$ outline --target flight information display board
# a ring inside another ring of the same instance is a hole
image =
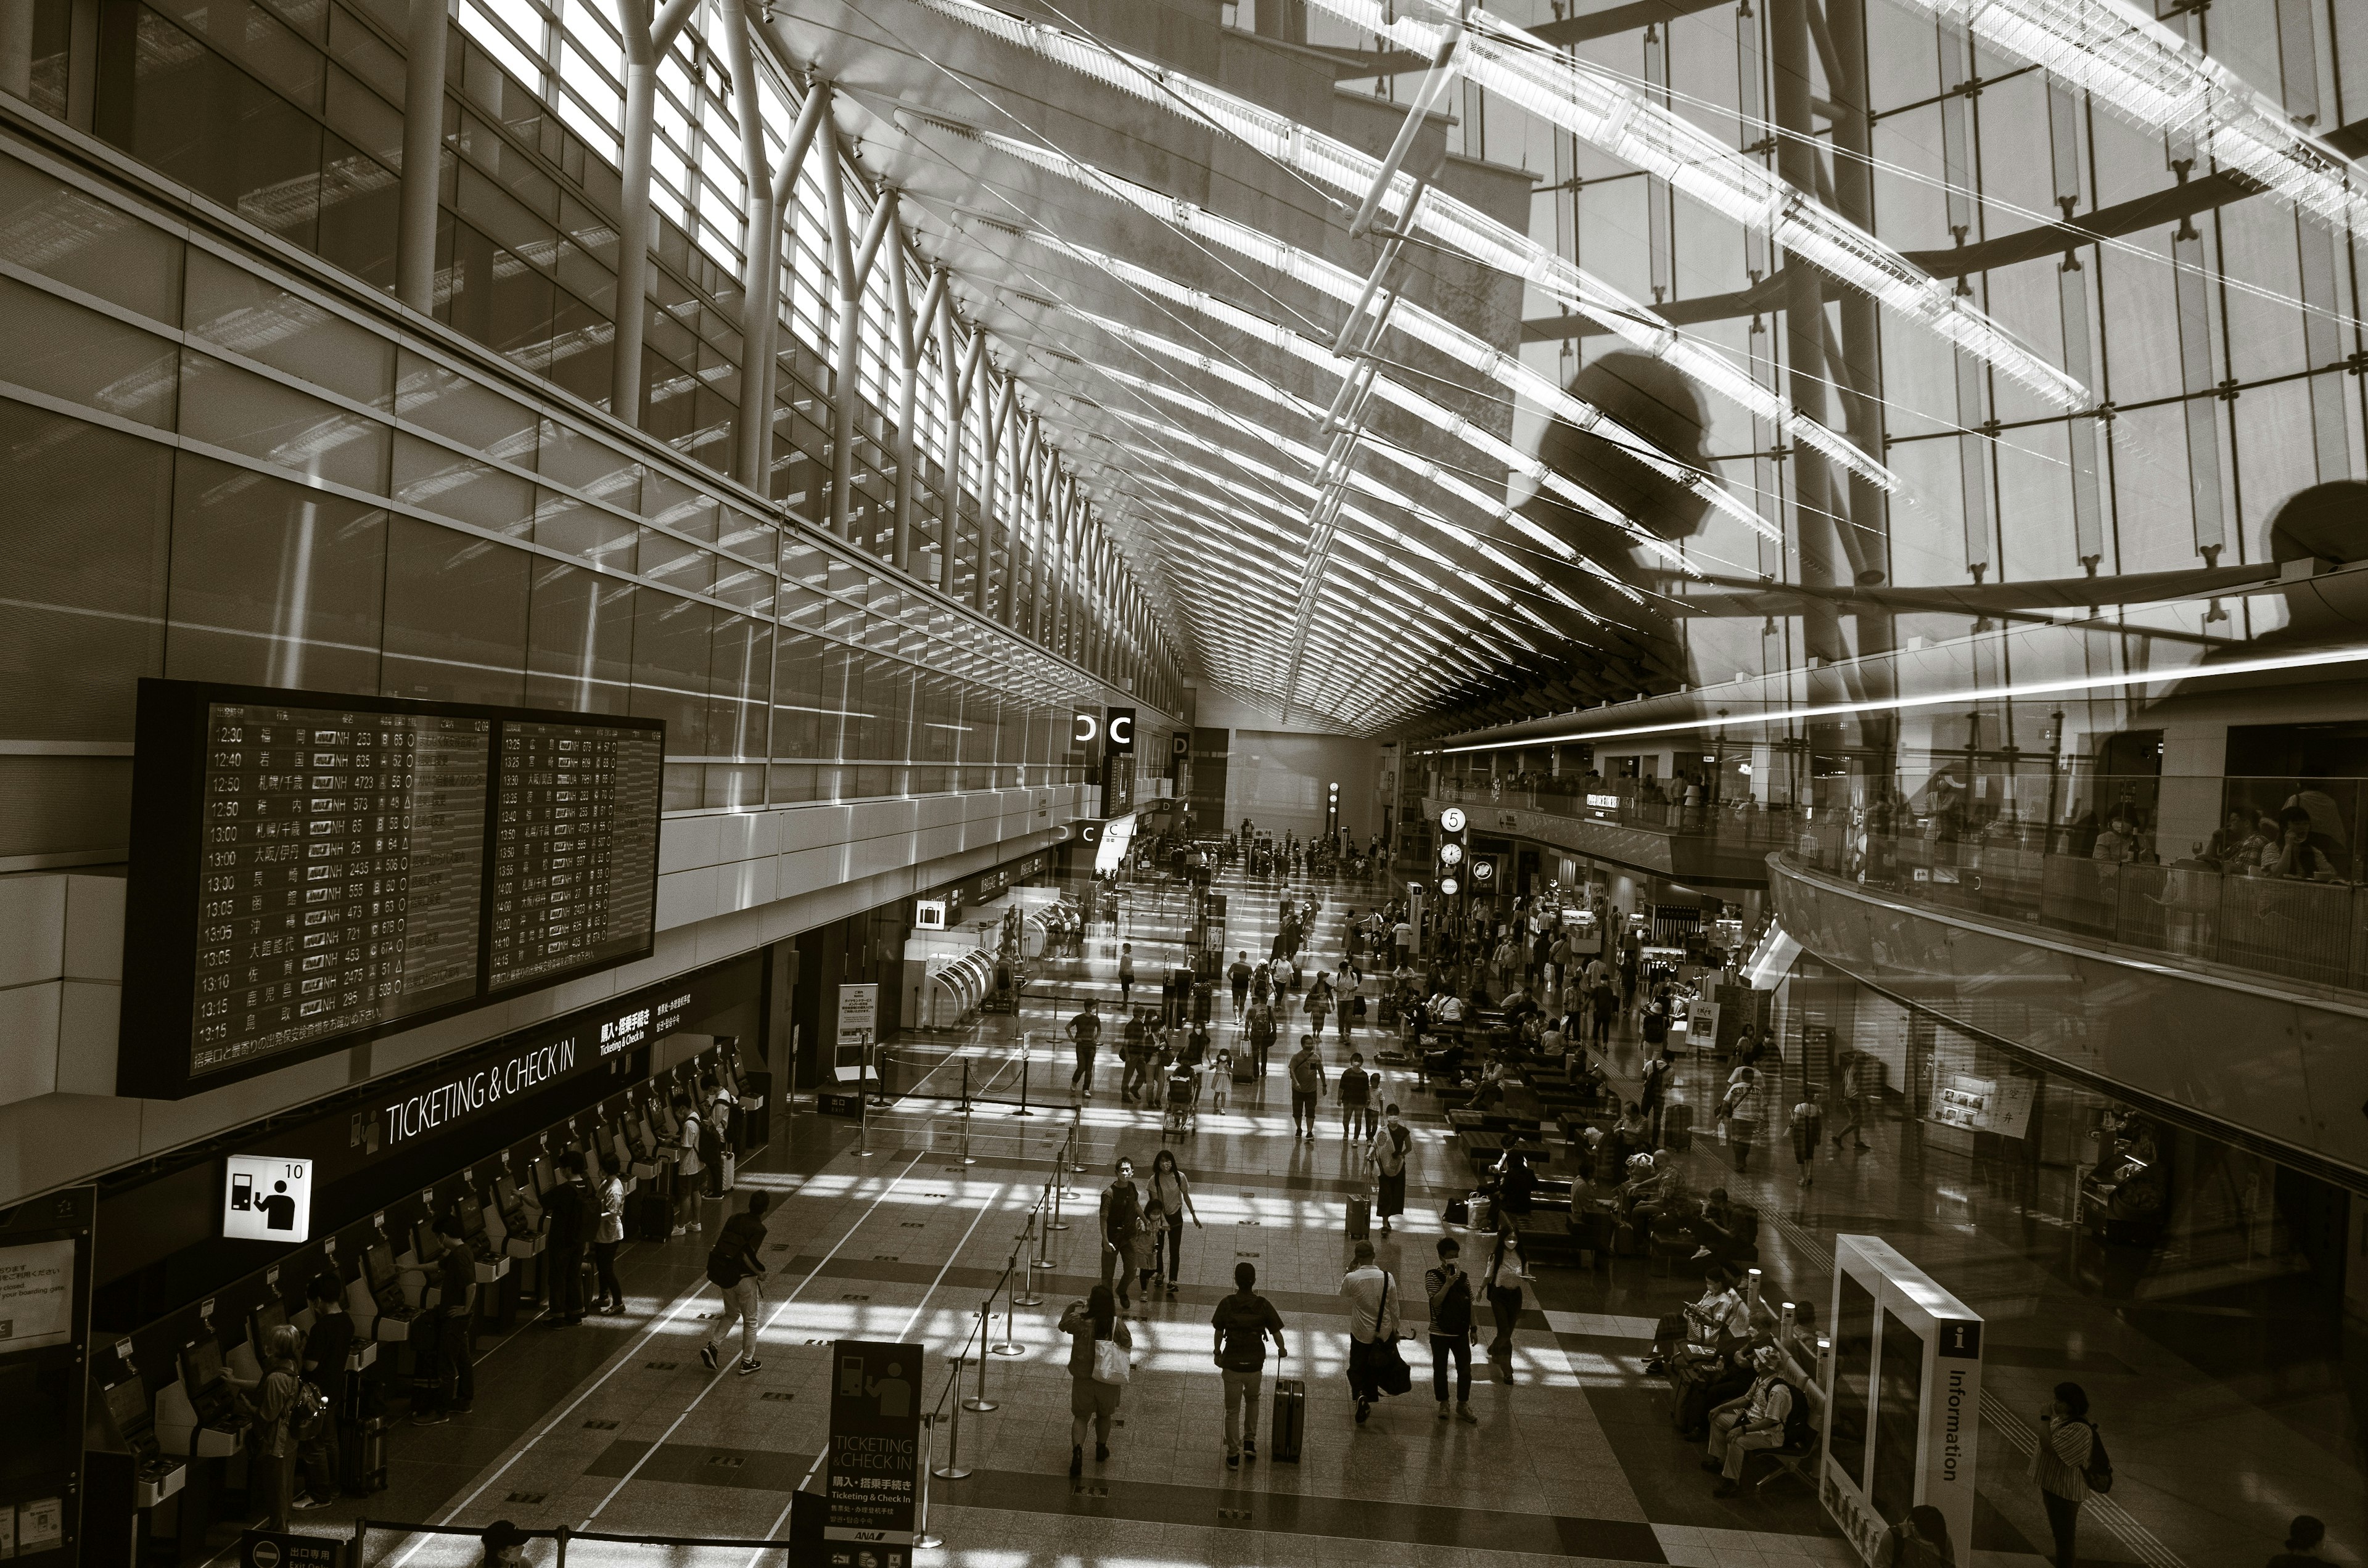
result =
[[[653,896],[663,749],[661,733],[646,729],[512,721],[502,725],[493,868],[489,983],[495,991],[645,951]]]
[[[172,1099],[319,1055],[504,995],[643,956],[652,950],[664,732],[662,722],[145,679],[141,683],[118,1093]]]

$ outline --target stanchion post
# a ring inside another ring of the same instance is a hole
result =
[[[1020,1108],[1014,1113],[1017,1117],[1027,1118],[1035,1115],[1029,1108],[1029,1079],[1032,1053],[1030,1048],[1032,1037],[1028,1031],[1023,1030],[1020,1039],[1020,1051],[1022,1062],[1022,1093]]]
[[[865,1079],[871,1072],[871,1050],[867,1035],[859,1049],[859,1072],[858,1091],[859,1111],[859,1142],[857,1152],[860,1157],[870,1157],[872,1153],[868,1145],[868,1115],[871,1100]]]
[[[931,1473],[939,1479],[955,1480],[967,1479],[973,1472],[960,1466],[960,1422],[961,1403],[956,1403],[947,1465],[934,1469]],[[951,1359],[952,1379],[958,1387],[962,1370],[967,1364],[966,1353],[959,1353]]]
[[[934,1429],[938,1413],[932,1412],[924,1415],[922,1423],[924,1434],[924,1459],[919,1483],[919,1506],[913,1545],[917,1550],[935,1550],[944,1546],[943,1539],[929,1531],[928,1526],[931,1489],[929,1484],[934,1445]]]
[[[1025,1354],[1025,1347],[1016,1341],[1016,1312],[1019,1291],[1013,1287],[1012,1277],[1020,1267],[1019,1250],[1015,1249],[1008,1265],[1004,1278],[1007,1305],[1006,1334],[1000,1342],[988,1347],[991,1354],[1007,1357],[1018,1357]]]
[[[1070,1227],[1062,1220],[1061,1190],[1057,1178],[1048,1181],[1048,1190],[1052,1203],[1052,1218],[1045,1227],[1048,1232],[1064,1231]]]
[[[1027,1305],[1032,1308],[1042,1305],[1044,1299],[1035,1285],[1036,1271],[1041,1267],[1049,1267],[1049,1262],[1035,1255],[1042,1249],[1025,1244],[1031,1238],[1022,1238],[1023,1248],[1027,1254],[1022,1290],[1008,1299],[1010,1306]],[[1008,1324],[1007,1338],[1010,1337]]]
[[[982,1347],[977,1383],[977,1393],[962,1402],[963,1407],[978,1413],[991,1412],[997,1408],[996,1403],[986,1397],[985,1374],[989,1358],[988,1331],[991,1316],[992,1296],[983,1301],[978,1312],[979,1324],[977,1336]]]
[[[962,1063],[963,1079],[961,1104],[960,1162],[964,1167],[977,1164],[971,1148],[971,1129],[972,1105],[970,1094],[970,1063],[966,1058]]]

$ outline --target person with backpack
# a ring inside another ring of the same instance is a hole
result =
[[[676,1155],[674,1173],[677,1187],[675,1223],[671,1233],[676,1236],[703,1230],[699,1204],[700,1185],[698,1179],[705,1171],[701,1120],[688,1095],[677,1090],[671,1097],[679,1128],[673,1147]]]
[[[1741,1064],[1735,1069],[1718,1113],[1725,1125],[1725,1138],[1734,1169],[1739,1173],[1746,1170],[1761,1119],[1768,1091],[1759,1069]]]
[[[249,1421],[250,1483],[259,1494],[261,1517],[256,1528],[285,1532],[291,1506],[307,1509],[324,1506],[325,1499],[293,1495],[294,1458],[300,1443],[311,1436],[324,1415],[322,1406],[303,1407],[304,1397],[318,1401],[318,1392],[305,1390],[298,1371],[302,1338],[302,1331],[284,1324],[268,1331],[261,1345],[262,1376],[257,1380],[227,1379],[235,1391],[256,1390],[253,1400],[245,1401]],[[300,1434],[294,1427],[307,1417],[310,1422]]]
[[[1873,1568],[1956,1568],[1945,1516],[1932,1505],[1917,1505],[1910,1508],[1907,1516],[1883,1536],[1876,1548]]]
[[[719,1350],[736,1320],[741,1327],[741,1356],[734,1371],[745,1377],[762,1369],[756,1353],[762,1298],[760,1278],[766,1271],[760,1258],[768,1231],[763,1219],[768,1206],[768,1194],[760,1190],[752,1195],[745,1210],[725,1221],[707,1261],[707,1278],[722,1292],[723,1305],[714,1327],[700,1352],[700,1362],[710,1372],[719,1370]]]
[[[547,1220],[544,1276],[548,1282],[547,1322],[552,1327],[580,1324],[585,1314],[582,1267],[587,1238],[592,1198],[583,1179],[582,1156],[570,1150],[558,1155],[557,1167],[561,1179],[541,1200]]]
[[[1314,1035],[1303,1035],[1299,1049],[1288,1062],[1287,1071],[1291,1085],[1292,1112],[1295,1135],[1313,1141],[1316,1136],[1315,1118],[1317,1102],[1326,1086],[1326,1074],[1320,1054],[1315,1048]]]
[[[1244,1260],[1235,1266],[1236,1292],[1220,1301],[1212,1315],[1215,1363],[1221,1371],[1224,1398],[1224,1443],[1228,1469],[1237,1469],[1245,1459],[1255,1463],[1260,1386],[1268,1336],[1271,1336],[1278,1359],[1287,1355],[1282,1321],[1270,1301],[1254,1290],[1258,1271],[1253,1264]]]
[[[1101,1281],[1106,1288],[1115,1283],[1117,1306],[1122,1310],[1131,1306],[1131,1259],[1134,1253],[1136,1234],[1144,1226],[1145,1199],[1135,1181],[1133,1159],[1121,1155],[1116,1163],[1114,1181],[1099,1195],[1099,1225],[1102,1240]]]
[[[1383,1134],[1372,1142],[1366,1158],[1376,1173],[1376,1189],[1372,1212],[1380,1222],[1382,1236],[1391,1234],[1391,1219],[1404,1212],[1406,1198],[1406,1166],[1412,1136],[1400,1119],[1400,1108],[1393,1102],[1386,1107]]]
[[[1460,1244],[1453,1236],[1443,1236],[1435,1244],[1439,1264],[1426,1272],[1425,1280],[1429,1313],[1429,1336],[1435,1396],[1440,1420],[1450,1419],[1448,1369],[1452,1362],[1455,1379],[1454,1418],[1467,1424],[1478,1424],[1469,1405],[1471,1383],[1471,1347],[1476,1334],[1472,1280],[1460,1267]]]
[[[1059,1329],[1072,1337],[1068,1368],[1072,1381],[1070,1403],[1072,1453],[1068,1472],[1073,1479],[1083,1474],[1083,1442],[1089,1422],[1096,1432],[1096,1463],[1107,1461],[1111,1425],[1118,1413],[1128,1375],[1133,1336],[1107,1282],[1094,1287],[1086,1300],[1071,1303],[1059,1321]]]
[[[1754,1380],[1745,1396],[1717,1406],[1709,1415],[1708,1454],[1702,1466],[1719,1474],[1713,1495],[1725,1498],[1736,1493],[1743,1465],[1751,1452],[1808,1440],[1807,1402],[1780,1374],[1783,1364],[1774,1346],[1762,1346],[1753,1355]]]
[[[341,1489],[342,1456],[337,1420],[346,1408],[348,1376],[347,1362],[356,1335],[353,1323],[343,1305],[344,1287],[336,1273],[325,1271],[311,1279],[306,1293],[314,1318],[311,1328],[304,1332],[300,1366],[302,1381],[319,1392],[325,1413],[315,1432],[301,1440],[296,1460],[307,1484],[295,1504],[299,1508],[324,1506],[336,1499]]]
[[[1255,1060],[1258,1075],[1262,1080],[1268,1071],[1270,1052],[1277,1037],[1278,1031],[1269,1003],[1262,996],[1253,1000],[1247,1017],[1247,1028],[1249,1045]]]
[[[2053,1538],[2055,1568],[2075,1568],[2077,1527],[2081,1506],[2091,1493],[2110,1490],[2112,1471],[2095,1426],[2089,1420],[2089,1402],[2081,1385],[2067,1381],[2055,1384],[2053,1399],[2037,1412],[2042,1431],[2026,1472],[2038,1485]]]

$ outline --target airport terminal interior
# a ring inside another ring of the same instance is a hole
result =
[[[0,0],[0,1557],[35,1568],[1939,1568],[2368,1565],[2368,4],[2361,0]]]

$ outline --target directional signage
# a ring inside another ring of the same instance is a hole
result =
[[[1136,710],[1133,708],[1112,708],[1105,709],[1105,730],[1108,756],[1133,756],[1135,750],[1136,730]]]
[[[292,1244],[308,1241],[313,1166],[309,1160],[257,1155],[233,1155],[228,1157],[222,1233],[224,1238],[263,1241]]]

